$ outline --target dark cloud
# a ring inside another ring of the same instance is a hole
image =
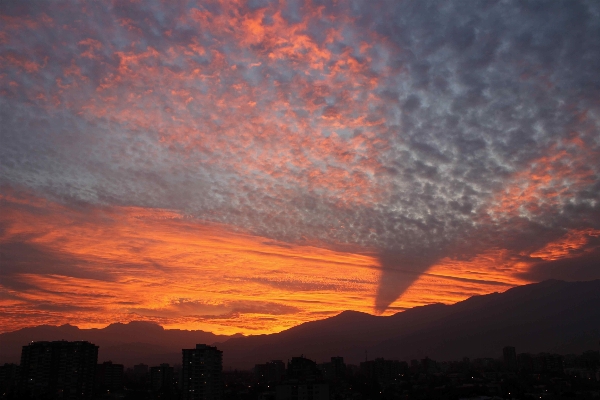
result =
[[[549,279],[555,279],[569,281],[580,281],[600,279],[600,248],[583,255],[576,257],[538,263],[533,266],[530,270],[519,275],[524,279],[532,281],[541,281]]]
[[[386,310],[398,297],[402,293],[424,272],[437,261],[435,253],[407,256],[405,252],[388,252],[381,252],[379,257],[382,270],[382,273],[375,303],[375,309],[379,312]]]
[[[533,266],[528,271],[518,274],[521,278],[532,281],[541,281],[549,279],[556,279],[568,281],[579,281],[600,279],[600,236],[595,234],[590,236],[585,236],[583,244],[576,248],[569,247],[569,239],[562,245],[542,249],[541,254],[535,253],[531,255],[534,257],[543,257],[545,252],[551,254],[562,251],[566,248],[569,248],[569,253],[567,257],[559,257],[555,255],[549,260],[536,260]]]
[[[0,258],[2,266],[0,269],[0,276],[3,277],[2,282],[3,286],[8,287],[16,285],[23,285],[23,283],[19,283],[10,279],[13,276],[19,274],[57,274],[67,276],[108,281],[114,280],[113,276],[99,267],[98,263],[91,263],[90,260],[76,258],[64,253],[46,247],[42,245],[38,245],[31,241],[23,241],[21,242],[11,241],[0,242]]]

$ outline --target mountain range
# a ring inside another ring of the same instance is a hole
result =
[[[181,364],[181,348],[193,348],[196,343],[214,344],[222,351],[224,368],[250,369],[255,364],[277,359],[284,360],[301,355],[320,362],[327,361],[332,356],[343,356],[347,363],[358,363],[367,359],[378,358],[408,360],[429,357],[436,360],[457,360],[466,357],[500,357],[503,346],[515,346],[518,352],[540,352],[577,353],[587,350],[597,350],[600,346],[600,280],[581,282],[568,282],[552,280],[512,288],[505,292],[476,296],[452,305],[434,304],[415,308],[385,317],[350,311],[323,320],[308,322],[279,333],[253,336],[221,336],[201,331],[170,330],[149,322],[131,322],[127,324],[112,324],[102,329],[80,329],[69,325],[32,327],[0,335],[0,362],[19,362],[21,347],[31,341],[44,340],[87,340],[100,346],[99,362],[109,360],[129,366],[139,363],[154,365],[164,362]]]
[[[68,324],[59,326],[45,325],[21,329],[16,331],[0,334],[0,364],[7,362],[19,363],[22,346],[32,341],[44,341],[65,340],[69,341],[86,340],[99,346],[99,362],[111,360],[116,363],[122,363],[128,366],[140,363],[151,365],[157,365],[164,362],[175,364],[181,364],[181,348],[194,348],[196,343],[213,343],[227,340],[233,336],[218,335],[198,330],[193,331],[173,329],[165,329],[156,323],[141,321],[133,321],[126,324],[120,323],[114,323],[102,329],[82,329]]]

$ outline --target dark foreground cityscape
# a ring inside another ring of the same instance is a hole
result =
[[[482,358],[440,362],[427,358],[419,360],[402,361],[379,358],[370,361],[365,353],[365,361],[357,365],[346,364],[343,357],[331,357],[330,362],[318,363],[301,355],[291,357],[288,361],[274,360],[255,365],[252,371],[235,370],[223,371],[223,352],[213,346],[198,343],[194,349],[182,349],[182,364],[172,366],[166,363],[154,366],[139,364],[129,368],[109,361],[98,364],[98,346],[86,341],[39,341],[23,346],[20,365],[7,363],[0,367],[1,399],[131,399],[214,400],[227,399],[288,400],[370,399],[516,399],[600,398],[600,351],[589,351],[576,355],[517,353],[515,347],[507,346],[503,348],[501,358]]]

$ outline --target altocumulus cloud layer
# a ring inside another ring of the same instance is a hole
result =
[[[542,2],[528,1],[211,2],[117,2],[3,2],[0,6],[0,148],[1,182],[5,192],[24,191],[66,207],[135,207],[172,210],[190,220],[221,224],[229,229],[283,243],[374,255],[381,274],[374,309],[384,311],[421,275],[443,264],[447,275],[481,259],[489,259],[485,271],[500,270],[493,281],[600,278],[598,259],[600,171],[600,7],[596,1]]]

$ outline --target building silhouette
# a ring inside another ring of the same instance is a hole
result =
[[[275,392],[275,400],[329,400],[329,384],[322,382],[312,382],[289,382],[277,386]]]
[[[319,367],[322,372],[323,378],[329,380],[333,380],[343,378],[346,374],[346,365],[344,361],[343,357],[331,357],[331,360],[332,361],[320,364]]]
[[[313,380],[322,377],[322,374],[317,365],[315,361],[306,358],[302,356],[300,357],[292,357],[291,361],[288,361],[286,374],[288,379]]]
[[[21,388],[23,397],[27,396],[34,399],[48,398],[69,400],[74,399],[91,399],[93,394],[95,374],[99,347],[86,341],[77,341],[73,342],[63,341],[45,342],[34,342],[22,347],[21,364]]]
[[[222,370],[222,352],[215,347],[202,344],[197,344],[195,349],[182,349],[183,360],[182,367],[182,380],[181,384],[182,394],[182,399],[187,400],[221,400],[223,393]]]
[[[329,400],[329,384],[323,381],[323,374],[316,362],[302,356],[300,357],[294,357],[287,363],[286,379],[275,388],[275,400]]]
[[[267,383],[272,383],[281,381],[285,374],[285,363],[280,360],[273,360],[263,364],[256,364],[254,368],[255,377],[258,382]]]
[[[515,347],[509,346],[507,346],[503,348],[503,360],[505,369],[509,371],[516,371],[517,369],[517,358],[516,351]]]
[[[133,366],[133,373],[136,377],[141,378],[145,377],[148,373],[149,369],[148,365],[141,363]]]
[[[376,358],[375,360],[371,360],[360,363],[360,371],[367,379],[382,382],[389,382],[398,378],[403,373],[408,372],[408,364],[405,362],[394,360],[388,360],[381,358]],[[413,366],[415,366],[414,371],[419,373],[423,368],[423,364],[428,365],[429,359],[426,359],[425,363],[418,363],[418,361],[414,360]]]
[[[159,366],[155,366],[150,368],[150,385],[153,392],[158,392],[169,393],[173,390],[174,374],[174,368],[167,363],[164,363]]]
[[[4,396],[7,398],[13,398],[17,394],[18,384],[20,380],[20,366],[16,364],[10,363],[6,363],[0,367],[0,397]]]
[[[98,364],[96,370],[96,384],[101,392],[121,390],[123,388],[124,376],[124,366],[121,364],[113,364],[112,361],[108,361],[101,364]]]

